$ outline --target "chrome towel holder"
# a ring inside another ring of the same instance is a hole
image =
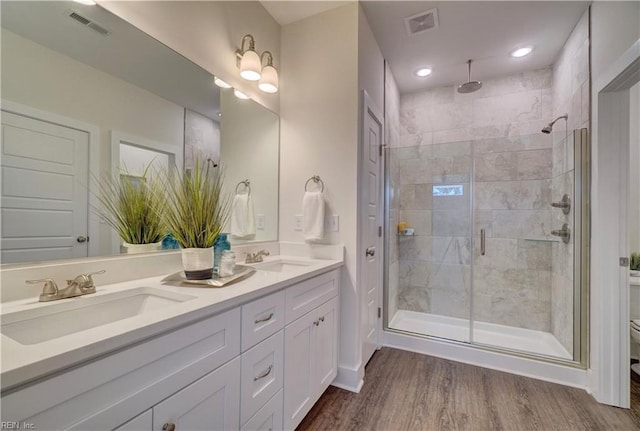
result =
[[[305,192],[308,191],[308,186],[311,181],[312,181],[317,184],[320,184],[321,188],[321,190],[319,191],[323,192],[324,190],[324,183],[318,175],[314,175],[307,180],[305,184]]]
[[[236,185],[235,192],[237,196],[238,192],[238,188],[243,184],[249,196],[251,193],[250,180],[248,179],[246,179],[241,181]]]

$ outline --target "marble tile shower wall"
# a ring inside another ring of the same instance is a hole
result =
[[[398,166],[398,159],[395,149],[400,145],[400,95],[394,78],[388,65],[385,62],[385,100],[384,113],[385,129],[385,143],[388,148],[386,161],[389,178],[387,178],[389,189],[389,224],[393,230],[397,226],[400,206],[399,196],[400,172]],[[388,296],[387,311],[389,320],[393,318],[398,308],[397,304],[399,283],[399,256],[398,237],[394,235],[388,235],[388,244],[386,249],[389,254],[387,271],[388,283]]]
[[[552,114],[552,67],[487,81],[479,92],[466,95],[457,94],[452,86],[402,96],[400,106],[400,147],[397,151],[400,189],[400,218],[416,230],[416,236],[399,238],[400,276],[398,308],[460,318],[470,318],[471,253],[474,252],[474,320],[546,331],[551,331],[551,243],[524,239],[548,238],[551,230],[550,200],[553,165],[552,139],[539,132]],[[459,196],[434,196],[434,185],[458,185]],[[481,227],[487,231],[486,256],[479,256],[479,234]],[[471,222],[476,235],[475,250],[471,250]],[[473,187],[474,217],[472,221],[471,194]]]
[[[556,123],[559,127],[552,134],[553,143],[552,200],[560,200],[563,194],[568,194],[575,203],[574,190],[574,141],[571,133],[573,129],[584,128],[589,129],[590,107],[589,50],[589,16],[587,11],[581,18],[565,44],[553,68],[553,96],[552,100],[553,118],[568,113],[568,121]],[[552,256],[551,331],[558,340],[569,352],[573,352],[574,290],[574,242],[572,237],[569,244],[558,242],[552,244]],[[552,222],[555,229],[561,227],[563,223],[568,223],[575,236],[575,225],[573,206],[568,216],[556,209],[552,209]]]

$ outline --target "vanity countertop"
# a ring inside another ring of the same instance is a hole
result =
[[[640,286],[640,276],[630,276],[629,279],[629,284],[632,285]]]
[[[2,315],[28,309],[32,309],[66,301],[81,301],[85,298],[114,293],[142,287],[147,287],[189,296],[194,298],[163,309],[158,309],[93,328],[34,344],[21,344],[5,335],[1,335],[1,379],[3,391],[44,377],[89,360],[226,310],[341,266],[344,260],[324,259],[310,259],[291,256],[273,256],[263,260],[267,262],[282,259],[305,261],[309,265],[283,272],[275,272],[258,270],[250,277],[221,288],[189,285],[163,281],[168,275],[134,280],[97,287],[96,294],[46,303],[41,303],[35,298],[2,303]]]

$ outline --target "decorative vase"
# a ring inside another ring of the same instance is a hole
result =
[[[212,278],[213,274],[213,247],[208,248],[185,248],[181,250],[183,267],[187,280],[203,280]]]
[[[131,244],[124,241],[121,247],[121,252],[129,254],[144,253],[156,251],[162,249],[162,242],[160,242],[145,244]]]

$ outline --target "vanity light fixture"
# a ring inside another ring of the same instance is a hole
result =
[[[529,46],[525,47],[519,48],[510,53],[510,56],[516,58],[520,58],[525,56],[529,54],[533,51],[533,47]]]
[[[79,3],[85,5],[93,6],[97,4],[96,3],[94,0],[73,0],[74,2]]]
[[[248,34],[242,38],[241,49],[236,51],[236,55],[240,62],[239,64],[241,77],[247,80],[256,81],[261,78],[261,58],[255,50],[255,42],[253,36]],[[245,49],[245,41],[248,40],[249,45],[248,49]]]
[[[228,84],[228,83],[216,76],[214,76],[214,82],[218,87],[226,89],[231,88],[232,88],[232,86]]]
[[[234,94],[237,98],[245,100],[249,99],[251,98],[244,93],[237,89],[234,89]]]
[[[426,77],[431,75],[432,73],[432,69],[430,68],[420,68],[422,69],[418,69],[415,73],[418,77]]]
[[[265,56],[267,57],[267,63],[262,69],[262,74],[258,86],[261,91],[268,93],[276,93],[278,90],[278,73],[276,69],[273,65],[273,56],[269,51],[265,51],[261,57],[261,64],[264,60]]]

